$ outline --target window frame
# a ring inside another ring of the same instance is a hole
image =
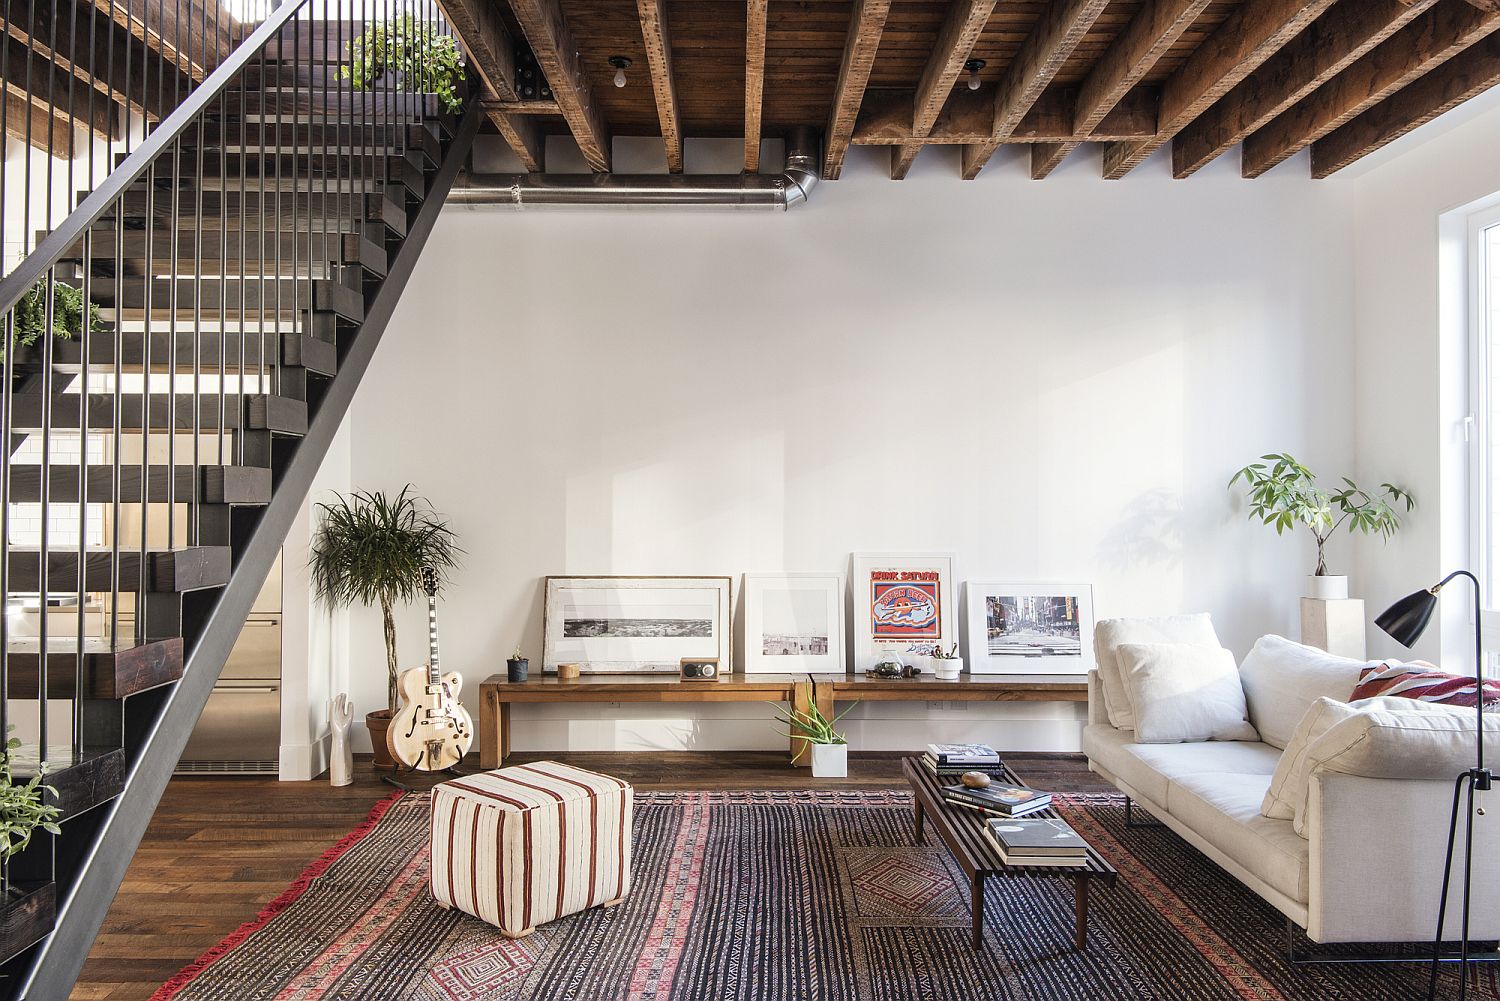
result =
[[[1490,386],[1500,374],[1493,366],[1500,356],[1492,342],[1500,339],[1500,323],[1492,323],[1491,285],[1500,277],[1500,254],[1492,261],[1486,238],[1493,231],[1500,230],[1500,204],[1469,214],[1465,235],[1465,309],[1464,324],[1468,341],[1468,404],[1465,429],[1468,448],[1469,538],[1469,561],[1480,580],[1485,601],[1480,623],[1486,635],[1500,635],[1500,561],[1492,546],[1491,511],[1500,523],[1500,511],[1494,511],[1500,490],[1492,480],[1495,470],[1493,451],[1500,443],[1500,419],[1491,427],[1492,408],[1497,402]],[[1494,673],[1495,664],[1487,664],[1488,673]]]

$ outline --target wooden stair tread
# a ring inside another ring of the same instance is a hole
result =
[[[64,822],[92,808],[115,798],[123,791],[126,767],[124,750],[119,748],[104,750],[80,750],[65,746],[49,746],[42,781],[53,790],[46,795],[46,800],[61,809],[60,822]],[[36,775],[41,767],[42,757],[36,744],[23,744],[11,752],[12,772],[16,778],[26,780]]]
[[[83,697],[104,700],[121,699],[180,679],[184,668],[184,644],[182,638],[113,644],[109,640],[86,638],[83,647]],[[72,699],[77,693],[79,652],[76,635],[47,638],[47,698]],[[8,691],[11,698],[36,699],[39,688],[38,668],[42,658],[39,639],[15,639],[7,643]]]
[[[122,430],[134,432],[144,429],[218,431],[221,427],[226,430],[266,430],[287,434],[305,434],[309,423],[306,402],[268,394],[234,395],[200,394],[195,402],[193,393],[153,393],[147,401],[139,393],[118,396]],[[107,393],[87,394],[87,406],[79,407],[80,394],[54,394],[51,410],[52,430],[77,430],[83,415],[90,429],[114,429],[116,396]],[[40,393],[16,393],[12,405],[12,431],[40,431],[45,399]],[[175,394],[175,403],[168,398]]]
[[[119,470],[119,498],[122,503],[142,503],[142,481],[146,483],[145,502],[165,503],[170,492],[175,502],[241,505],[263,505],[271,502],[272,478],[269,469],[233,465],[175,466],[153,465],[143,470],[140,465],[123,464]],[[13,464],[10,468],[10,500],[15,503],[40,502],[41,465]],[[109,465],[87,465],[82,478],[87,488],[86,501],[92,503],[111,503],[114,499],[115,469]],[[50,475],[49,496],[53,502],[76,503],[79,496],[79,467],[53,464]]]
[[[222,586],[229,582],[233,554],[228,546],[196,546],[169,550],[147,550],[145,564],[147,570],[143,582],[141,554],[138,548],[124,549],[116,556],[110,549],[86,548],[82,559],[85,591],[108,590],[114,577],[116,560],[121,591],[137,590],[144,582],[146,591],[161,593],[182,592]],[[8,587],[11,592],[35,592],[41,589],[40,573],[41,555],[37,548],[12,546],[9,553]],[[78,590],[79,558],[76,550],[52,549],[47,556],[48,577],[47,588],[50,593],[72,593]]]
[[[153,371],[173,370],[189,375],[196,358],[202,372],[216,374],[220,369],[220,351],[224,356],[225,371],[236,372],[241,370],[240,357],[244,353],[244,372],[256,372],[262,363],[305,367],[320,374],[333,376],[337,369],[337,346],[329,342],[300,332],[200,330],[195,338],[191,329],[173,332],[157,330],[150,335],[150,358]],[[113,366],[118,354],[121,365],[137,370],[146,363],[146,335],[139,331],[127,331],[120,334],[93,334],[88,345],[90,366]],[[52,365],[58,369],[75,372],[83,367],[83,346],[81,341],[53,341]]]

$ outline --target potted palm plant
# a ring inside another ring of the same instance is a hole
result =
[[[816,705],[810,705],[806,711],[786,707],[773,702],[779,722],[786,724],[789,729],[785,736],[805,741],[804,749],[794,756],[794,762],[810,749],[812,773],[814,777],[841,778],[847,776],[847,739],[836,730],[836,724],[859,703],[852,704],[830,720]]]
[[[387,708],[366,714],[377,768],[387,770],[395,768],[384,736],[398,705],[398,667],[394,610],[397,603],[407,603],[421,592],[421,567],[430,565],[442,576],[455,567],[462,550],[457,547],[455,534],[425,499],[415,496],[409,484],[393,497],[381,492],[356,492],[347,498],[340,494],[333,503],[319,504],[320,522],[311,542],[310,564],[314,591],[329,608],[378,604],[381,610],[387,659]]]

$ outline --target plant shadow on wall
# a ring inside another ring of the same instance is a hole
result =
[[[1288,453],[1267,454],[1236,472],[1227,485],[1232,488],[1243,479],[1248,490],[1250,518],[1274,527],[1279,536],[1300,526],[1307,528],[1316,542],[1317,562],[1313,577],[1329,577],[1325,549],[1329,540],[1341,526],[1353,534],[1378,535],[1387,542],[1401,526],[1400,509],[1410,513],[1416,505],[1412,493],[1385,481],[1373,494],[1346,477],[1341,477],[1342,488],[1330,491],[1319,486],[1314,473]]]
[[[1104,566],[1121,571],[1154,567],[1172,568],[1181,562],[1185,541],[1184,512],[1181,494],[1165,488],[1157,488],[1140,493],[1126,505],[1123,515],[1106,533],[1099,546],[1100,561]]]
[[[314,592],[329,608],[380,605],[387,660],[387,709],[367,714],[367,726],[371,727],[377,767],[394,767],[376,729],[383,731],[398,708],[398,666],[394,609],[397,603],[406,604],[423,593],[422,568],[431,567],[444,582],[463,554],[448,524],[425,499],[415,495],[409,484],[393,497],[381,492],[356,492],[348,497],[337,495],[334,502],[317,504],[320,519],[310,547],[310,564]]]

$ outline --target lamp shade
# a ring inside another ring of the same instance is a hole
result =
[[[1435,591],[1424,589],[1405,596],[1394,603],[1375,619],[1375,624],[1399,643],[1408,648],[1415,644],[1426,628],[1436,607],[1438,599]]]

